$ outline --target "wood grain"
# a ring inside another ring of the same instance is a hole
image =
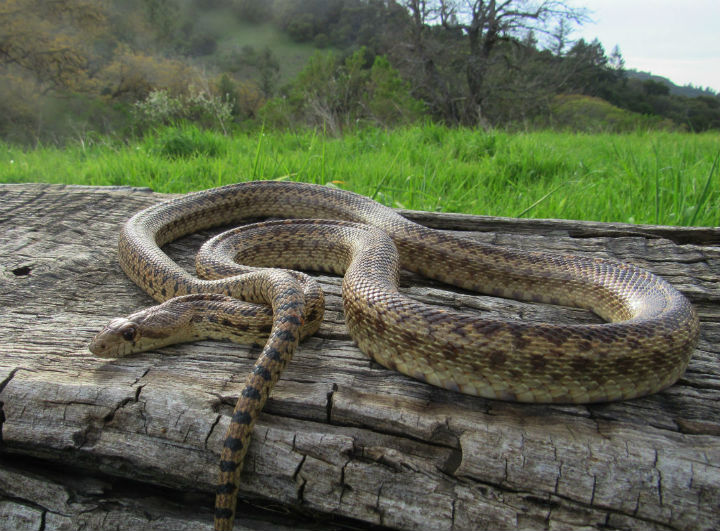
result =
[[[242,505],[235,529],[375,529],[379,526],[394,529],[718,529],[720,520],[720,230],[541,220],[516,220],[461,215],[402,212],[413,220],[499,245],[612,257],[640,265],[662,276],[690,297],[702,317],[701,340],[684,377],[672,388],[652,396],[625,402],[585,406],[521,405],[464,396],[423,384],[374,364],[353,345],[343,325],[339,278],[317,276],[327,294],[326,316],[318,334],[302,343],[257,424],[243,474]],[[118,360],[92,358],[86,347],[90,338],[109,319],[151,304],[151,300],[126,278],[116,262],[117,228],[135,211],[168,197],[145,189],[28,185],[0,185],[0,529],[209,529],[217,462],[230,412],[259,348],[209,340]],[[523,303],[460,292],[409,274],[402,274],[402,289],[417,300],[505,318],[593,323],[597,317],[584,311]],[[204,237],[197,234],[170,245],[168,252],[187,268]]]

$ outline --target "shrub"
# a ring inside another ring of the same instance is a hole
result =
[[[172,96],[166,91],[161,90],[157,91],[151,91],[147,98],[134,104],[133,109],[137,125],[142,129],[164,125],[186,120],[192,121],[208,127],[219,126],[224,130],[232,115],[232,104],[224,98],[210,94],[204,91],[193,91],[188,95]]]
[[[329,37],[324,33],[320,33],[314,36],[313,42],[314,46],[321,49],[329,47],[330,41]]]
[[[232,117],[236,120],[251,119],[256,117],[265,100],[259,87],[253,81],[236,81],[224,73],[216,83],[215,92],[218,97],[229,105]]]
[[[180,99],[171,97],[166,90],[151,91],[145,100],[136,102],[133,109],[135,115],[138,121],[144,126],[150,126],[163,124],[167,124],[179,118],[182,111],[182,104]]]
[[[678,128],[671,120],[655,115],[644,115],[621,109],[599,98],[580,95],[560,95],[555,97],[551,106],[549,116],[538,120],[536,125],[586,132],[629,132],[639,129],[672,130]]]

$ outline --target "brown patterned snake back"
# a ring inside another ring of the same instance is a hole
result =
[[[127,275],[156,300],[169,302],[112,322],[94,339],[90,349],[100,356],[115,356],[202,337],[227,337],[236,341],[256,341],[271,334],[238,400],[223,450],[216,508],[216,529],[231,529],[240,471],[254,422],[300,338],[315,332],[322,318],[322,292],[314,281],[303,274],[276,270],[255,270],[234,264],[237,256],[256,265],[344,272],[343,301],[348,329],[362,351],[383,365],[435,385],[472,395],[527,402],[583,403],[631,398],[655,392],[675,383],[686,367],[698,336],[698,319],[689,301],[665,281],[638,267],[606,259],[504,249],[419,226],[368,198],[328,187],[298,183],[265,181],[237,184],[187,195],[143,210],[128,221],[119,237],[120,262]],[[401,267],[463,288],[491,295],[591,309],[608,323],[564,325],[483,318],[417,303],[397,291],[397,269]],[[217,280],[199,280],[185,272],[159,249],[162,245],[197,230],[262,217],[318,218],[353,222],[271,222],[224,233],[206,244],[198,259],[198,271]],[[273,307],[243,303],[227,295]]]

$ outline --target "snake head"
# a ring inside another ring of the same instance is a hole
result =
[[[89,345],[89,350],[96,356],[105,358],[120,357],[142,350],[138,348],[138,342],[141,338],[141,328],[138,323],[128,318],[116,318],[109,322],[93,339]]]
[[[89,350],[96,356],[104,358],[124,357],[134,353],[154,350],[168,345],[208,338],[225,338],[227,334],[217,334],[213,327],[217,324],[214,316],[219,310],[231,314],[236,313],[238,300],[224,295],[212,293],[201,293],[174,297],[159,305],[146,308],[126,317],[113,319],[93,338],[89,345]],[[249,334],[244,337],[255,341],[256,337]],[[222,322],[224,329],[229,326]]]
[[[155,306],[125,317],[113,319],[93,338],[89,345],[90,352],[97,357],[107,358],[124,357],[134,353],[152,350],[174,343],[183,341],[177,337],[176,327],[183,325],[184,321],[175,319],[174,326],[168,328],[168,322],[172,318],[162,306]]]

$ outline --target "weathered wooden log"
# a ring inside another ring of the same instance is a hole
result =
[[[661,275],[690,297],[702,318],[701,340],[686,373],[675,386],[655,395],[630,401],[586,406],[522,405],[470,397],[431,387],[374,364],[354,346],[343,324],[339,278],[318,275],[328,300],[324,322],[318,334],[302,343],[258,421],[244,469],[237,529],[295,528],[490,529],[720,529],[720,230],[402,212],[413,220],[499,245],[612,257],[639,265]],[[212,341],[177,346],[118,360],[103,360],[90,356],[86,343],[108,319],[133,312],[152,303],[121,271],[116,260],[117,229],[133,212],[168,197],[145,189],[118,189],[31,184],[0,186],[0,529],[210,529],[217,462],[229,414],[259,347]],[[477,296],[404,273],[402,291],[422,301],[505,318],[594,323],[598,318],[584,311]],[[169,254],[191,269],[193,252],[207,235],[193,235],[169,246]]]

